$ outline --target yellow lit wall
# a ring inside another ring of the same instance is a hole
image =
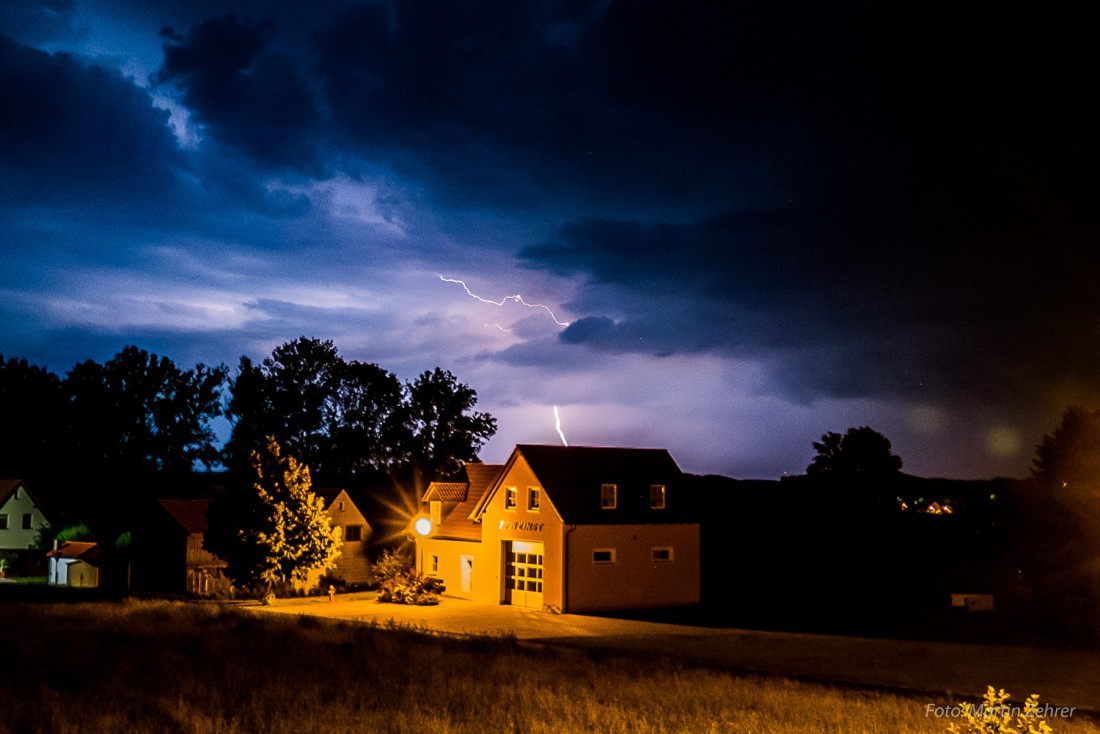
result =
[[[699,603],[700,585],[699,526],[694,524],[666,524],[662,525],[598,525],[578,526],[568,537],[568,612],[689,605]],[[614,563],[597,563],[592,558],[596,549],[614,550]],[[653,561],[653,548],[672,548],[672,561]]]

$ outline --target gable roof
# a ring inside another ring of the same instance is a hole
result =
[[[469,485],[468,482],[431,482],[421,501],[426,501],[437,500],[443,502],[461,502],[466,500]]]
[[[685,497],[677,491],[682,484],[684,475],[666,449],[652,449],[609,447],[588,447],[520,444],[516,446],[505,470],[505,475],[520,456],[524,459],[566,524],[643,524],[681,522],[697,522]],[[601,484],[614,484],[617,488],[617,507],[612,510],[600,509]],[[650,507],[650,487],[653,483],[666,486],[666,508],[657,510]]]
[[[22,488],[26,494],[30,497],[34,505],[45,514],[40,501],[27,487],[26,483],[22,479],[14,478],[0,478],[0,508],[7,502],[17,489]]]
[[[496,482],[503,472],[505,465],[497,464],[470,463],[464,466],[465,482],[455,482],[464,488],[464,498],[447,511],[435,532],[435,537],[464,540],[480,541],[482,527],[479,518],[475,517],[475,510],[480,500]],[[429,494],[425,493],[425,502]]]
[[[203,499],[194,499],[192,500],[160,500],[159,503],[167,512],[188,534],[205,532],[208,528],[209,500]]]
[[[94,565],[100,559],[101,555],[99,546],[96,542],[65,541],[56,549],[46,553],[47,557],[79,559]]]

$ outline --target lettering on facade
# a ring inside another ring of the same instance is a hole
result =
[[[512,530],[538,532],[543,530],[545,523],[541,523],[521,521],[500,520],[499,530]]]

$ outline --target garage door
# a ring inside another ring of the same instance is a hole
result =
[[[543,604],[543,544],[539,542],[506,541],[505,554],[506,562],[505,603],[526,607],[541,608]]]

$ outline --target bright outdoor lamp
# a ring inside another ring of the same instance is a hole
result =
[[[426,517],[420,517],[415,520],[413,528],[417,534],[423,537],[427,537],[432,531],[432,522],[430,518]]]

